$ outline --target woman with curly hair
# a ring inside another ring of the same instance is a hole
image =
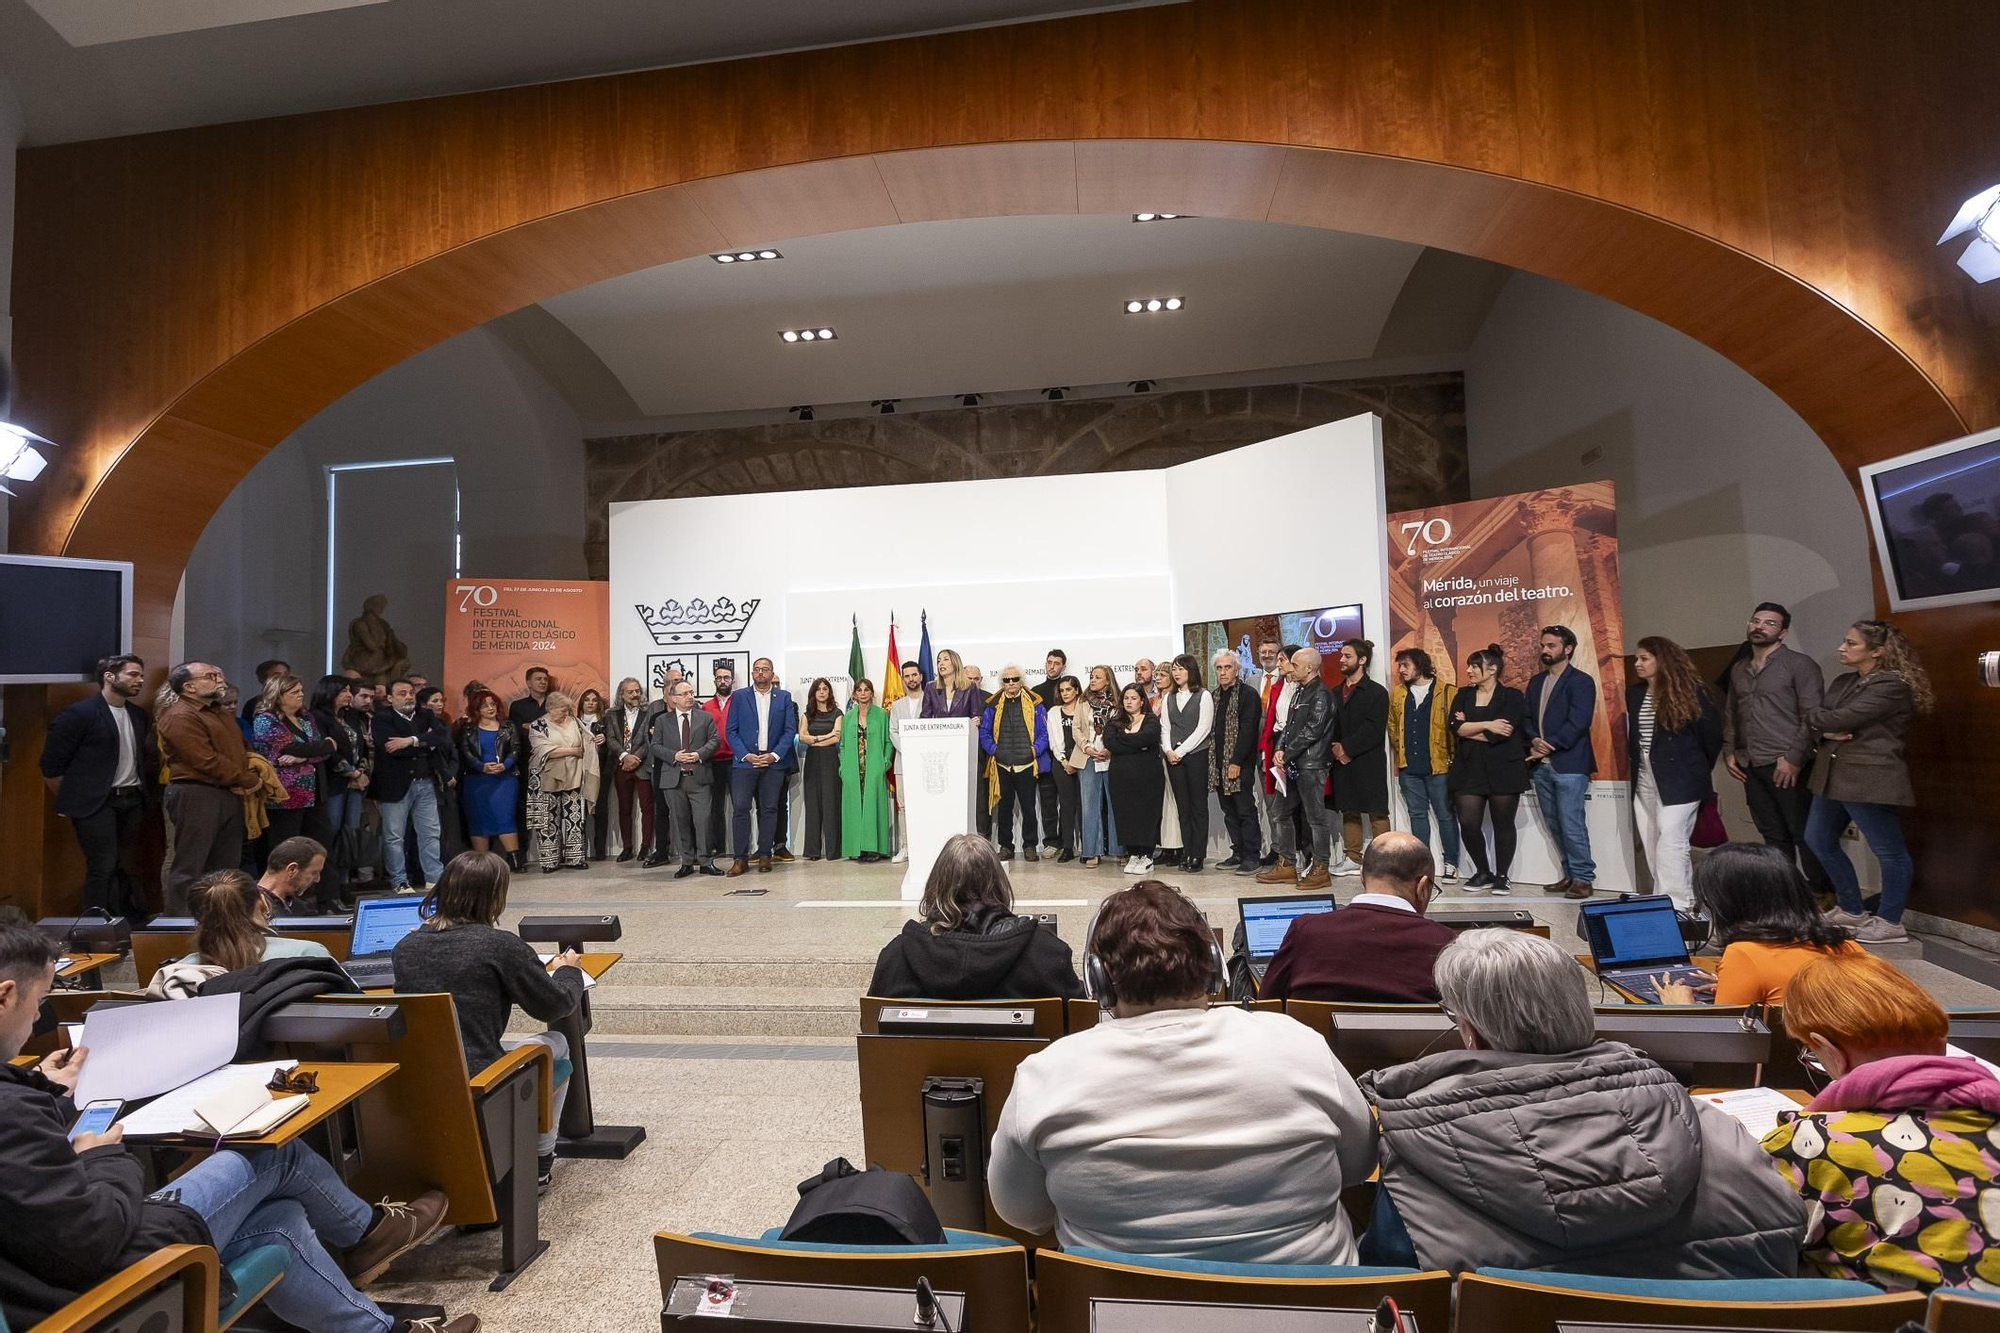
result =
[[[1701,804],[1714,795],[1712,771],[1722,748],[1721,714],[1709,686],[1701,679],[1685,649],[1670,639],[1651,635],[1638,641],[1634,668],[1640,682],[1627,687],[1627,720],[1634,776],[1633,811],[1641,843],[1652,877],[1654,891],[1668,895],[1678,910],[1692,907],[1690,838]]]
[[[1907,638],[1888,621],[1855,621],[1845,633],[1837,654],[1848,671],[1828,685],[1821,706],[1806,713],[1805,724],[1818,741],[1810,782],[1815,800],[1805,828],[1805,840],[1833,882],[1839,906],[1827,915],[1838,924],[1851,927],[1864,945],[1907,940],[1901,921],[1913,876],[1913,862],[1903,839],[1898,809],[1916,801],[1905,758],[1906,738],[1912,715],[1931,711],[1935,698],[1928,677]],[[1876,912],[1866,911],[1854,867],[1839,839],[1850,822],[1858,828],[1882,867],[1882,892]]]

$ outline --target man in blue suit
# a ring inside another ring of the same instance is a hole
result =
[[[735,858],[726,875],[739,877],[749,869],[750,815],[753,803],[757,813],[758,846],[757,871],[770,872],[779,803],[785,791],[786,774],[795,764],[795,742],[798,720],[791,694],[775,686],[775,671],[771,658],[759,657],[751,664],[752,690],[735,692],[730,698],[726,734],[732,754],[731,781]]]
[[[1595,873],[1586,821],[1586,801],[1594,760],[1591,729],[1597,702],[1597,681],[1571,664],[1578,640],[1568,626],[1554,625],[1543,628],[1538,647],[1543,672],[1532,679],[1527,689],[1529,758],[1534,765],[1532,780],[1540,810],[1557,843],[1563,873],[1560,881],[1544,890],[1578,900],[1591,897]]]
[[[118,655],[97,662],[98,692],[61,712],[49,722],[39,764],[59,815],[70,820],[86,861],[81,903],[84,910],[101,909],[114,915],[144,917],[147,913],[133,881],[121,868],[123,856],[137,832],[160,765],[147,712],[132,702],[145,688],[145,664],[136,656]]]

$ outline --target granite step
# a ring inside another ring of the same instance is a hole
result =
[[[591,992],[592,1032],[613,1035],[731,1036],[850,1038],[858,1032],[858,987],[781,985],[716,987],[711,985],[611,985],[608,981]]]

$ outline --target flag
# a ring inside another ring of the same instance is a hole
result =
[[[935,672],[927,619],[927,612],[920,612],[921,638],[917,661],[921,673],[925,681],[929,682],[935,679]]]
[[[889,628],[886,664],[881,687],[878,693],[878,703],[886,709],[905,695],[902,680],[895,633],[895,624],[892,612]]]
[[[853,618],[853,627],[849,659],[847,668],[851,695],[854,682],[863,678],[865,674],[865,666],[859,637],[858,615]]]

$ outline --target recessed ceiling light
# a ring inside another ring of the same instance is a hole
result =
[[[713,252],[710,257],[719,264],[729,264],[782,259],[783,255],[774,249],[744,250],[729,252]]]
[[[1165,309],[1169,311],[1179,310],[1183,304],[1182,298],[1176,297],[1170,297],[1165,302]]]
[[[734,254],[716,254],[711,257],[718,263],[727,264],[736,262]]]
[[[829,328],[822,328],[818,330],[820,338],[824,340],[830,340],[834,338],[834,332]]]
[[[1136,223],[1176,220],[1189,216],[1175,213],[1159,212],[1140,212],[1132,214],[1132,220]]]
[[[782,330],[780,334],[782,340],[788,343],[830,341],[837,339],[836,331],[829,327],[818,327],[795,330]]]
[[[1141,312],[1144,307],[1144,302],[1137,300],[1127,301],[1125,308],[1127,313],[1137,314]]]
[[[762,250],[757,253],[757,258],[767,260],[780,258],[779,253],[774,250]]]
[[[800,332],[800,338],[805,341],[812,341],[816,339],[816,333],[812,330],[805,330]]]
[[[1163,307],[1163,303],[1161,299],[1157,298],[1152,298],[1146,302],[1146,310],[1149,312],[1159,312]]]
[[[1184,308],[1185,304],[1184,298],[1174,296],[1137,299],[1130,299],[1123,303],[1123,308],[1126,314],[1156,313],[1178,311]]]
[[[799,341],[799,334],[795,331],[787,330],[782,332],[781,337],[788,343]]]

